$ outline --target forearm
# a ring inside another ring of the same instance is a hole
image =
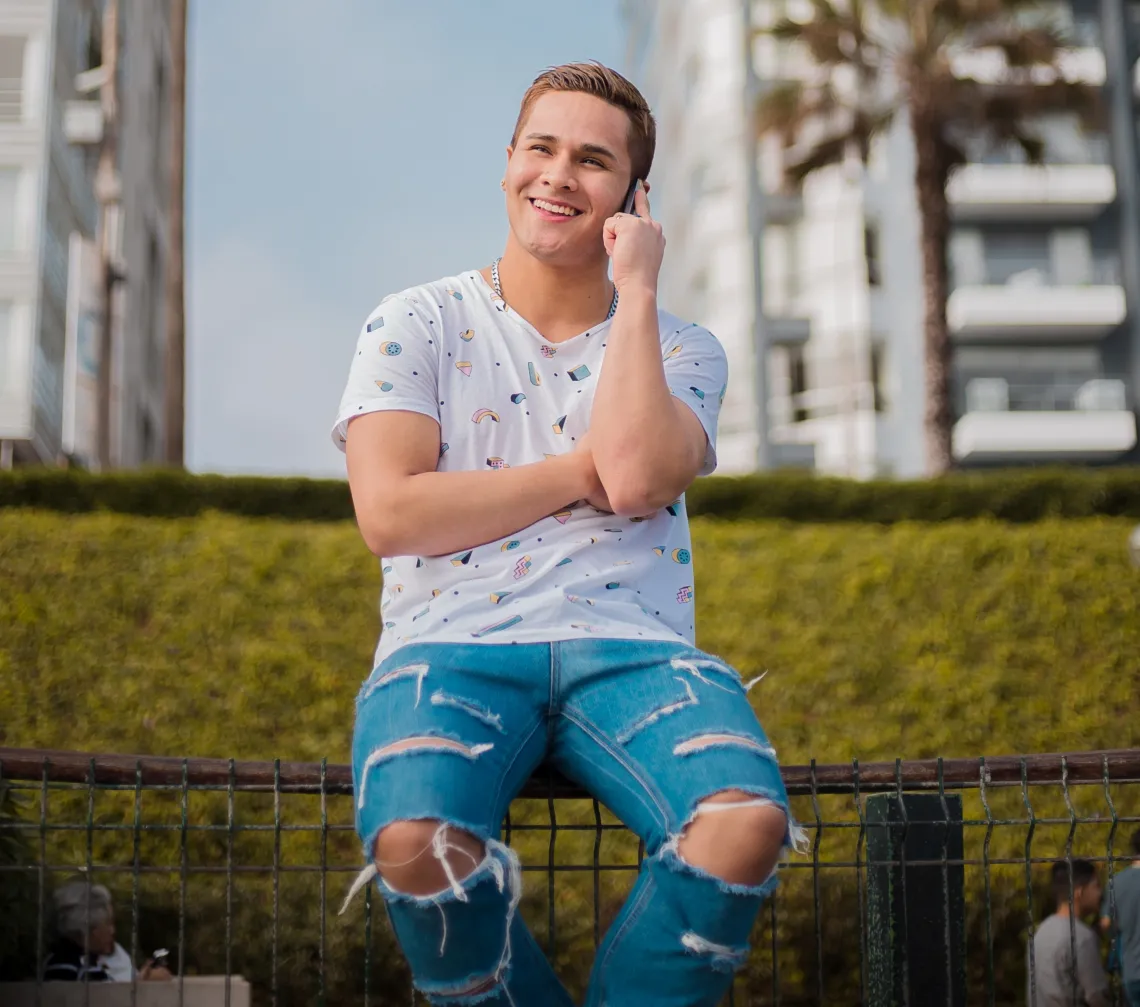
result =
[[[617,506],[628,500],[633,510],[665,506],[684,491],[688,476],[685,452],[679,449],[686,436],[675,401],[668,387],[662,357],[656,298],[650,290],[623,291],[607,339],[606,356],[595,394],[590,423],[590,442],[598,475],[610,498]]]
[[[385,556],[417,555],[434,556],[470,549],[520,531],[587,494],[580,459],[570,454],[515,468],[481,471],[432,472],[410,475],[394,481],[373,499],[356,501],[358,522],[367,545],[375,554]]]

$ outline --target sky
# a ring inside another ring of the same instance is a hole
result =
[[[617,0],[575,0],[574,4],[512,0],[202,0],[190,4],[187,133],[187,462],[192,471],[344,477],[343,457],[328,437],[360,326],[372,308],[389,292],[484,265],[501,252],[507,229],[499,184],[520,98],[534,77],[548,66],[589,58],[623,69],[624,35]]]

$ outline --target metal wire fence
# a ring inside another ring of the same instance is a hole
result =
[[[367,892],[339,916],[340,902],[363,858],[353,827],[351,771],[342,765],[122,756],[0,748],[0,982],[0,1003],[48,1004],[49,986],[35,981],[52,940],[51,892],[76,875],[106,886],[114,896],[119,940],[137,963],[166,946],[177,981],[166,985],[170,1005],[377,1005],[418,1003],[376,892]],[[756,924],[751,958],[736,978],[729,1002],[742,1005],[1026,1004],[1034,928],[1055,908],[1049,869],[1057,859],[1085,858],[1097,864],[1102,880],[1132,861],[1127,840],[1140,822],[1140,750],[783,768],[794,812],[811,837],[810,851],[781,865],[781,885]],[[631,884],[645,849],[602,806],[553,772],[532,778],[503,824],[504,839],[521,855],[526,886],[521,911],[577,1000],[581,998],[596,947]],[[142,1004],[156,984],[138,983],[123,1003]]]

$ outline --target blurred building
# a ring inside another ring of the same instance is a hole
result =
[[[629,70],[658,115],[659,143],[652,178],[655,210],[670,240],[661,289],[668,308],[708,325],[723,340],[732,370],[722,418],[719,451],[724,472],[796,465],[847,476],[918,476],[924,470],[922,284],[912,138],[904,116],[880,142],[867,166],[825,169],[792,195],[781,191],[781,148],[776,138],[754,139],[751,110],[766,87],[807,73],[811,58],[756,32],[785,16],[810,17],[810,4],[789,0],[624,0]],[[964,465],[1138,461],[1136,412],[1140,380],[1140,0],[1079,0],[1054,6],[1082,47],[1071,52],[1067,72],[1104,88],[1111,130],[1094,136],[1063,116],[1039,123],[1047,144],[1044,167],[1026,165],[1019,151],[976,148],[949,188],[954,224],[949,250],[952,291],[947,309],[954,349],[955,456]]]
[[[96,388],[102,298],[98,246],[101,217],[94,184],[103,129],[99,87],[80,76],[104,64],[103,0],[0,0],[0,464],[39,462],[92,464],[95,456]],[[115,287],[111,389],[110,458],[114,466],[133,466],[160,459],[162,439],[164,292],[169,137],[166,121],[171,62],[169,4],[154,0],[119,0],[117,73],[118,117],[117,146],[119,209],[111,218],[112,257],[121,280]]]

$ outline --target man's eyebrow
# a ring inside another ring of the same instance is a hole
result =
[[[579,147],[580,152],[599,155],[615,161],[617,160],[616,154],[608,148],[604,146],[596,144],[586,143]],[[542,141],[558,144],[559,138],[555,135],[543,133],[530,133],[524,139]]]

